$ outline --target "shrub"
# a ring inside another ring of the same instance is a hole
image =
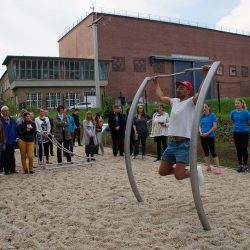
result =
[[[113,106],[115,103],[114,99],[111,96],[107,96],[104,101],[103,114],[103,115],[106,119],[113,110]]]

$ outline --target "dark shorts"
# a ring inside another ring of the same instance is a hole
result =
[[[174,164],[177,163],[182,163],[189,164],[189,156],[190,138],[189,140],[188,138],[181,141],[175,141],[171,140],[169,141],[167,149],[164,152],[162,157],[162,161],[166,161]]]

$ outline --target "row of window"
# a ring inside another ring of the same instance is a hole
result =
[[[1,84],[0,89],[0,93],[4,92],[10,88],[10,84],[8,79],[7,79]]]
[[[47,93],[46,98],[46,108],[54,108],[58,107],[58,105],[62,104],[62,98],[65,100],[65,104],[67,107],[72,106],[79,102],[80,102],[80,94],[75,92],[66,93],[62,96],[61,93],[55,93],[57,92],[53,93]],[[26,96],[26,105],[29,106],[33,106],[37,108],[41,108],[42,106],[42,94],[40,93],[27,93]],[[87,95],[88,93],[91,95],[95,95],[95,92],[85,92],[84,95]]]
[[[235,65],[229,65],[228,69],[229,75],[229,76],[234,77],[238,76],[245,77],[249,77],[249,71],[248,66],[244,66],[238,67]],[[218,68],[217,73],[217,75],[222,76],[224,76],[224,65],[220,65]],[[238,68],[238,73],[237,71]]]
[[[54,60],[36,59],[32,60],[26,59],[20,59],[18,60],[13,60],[13,64],[15,79],[45,79],[45,80],[49,79],[53,79],[58,80],[56,79],[65,80],[69,79],[72,80],[94,80],[94,61],[80,61]],[[99,62],[99,76],[100,80],[107,80],[108,76],[109,62]]]
[[[249,77],[249,71],[248,66],[241,66],[241,67],[234,65],[229,65],[229,76],[234,76]],[[124,72],[126,71],[125,64],[125,57],[113,57],[112,67],[112,71],[119,72]],[[146,58],[133,58],[133,64],[134,72],[146,72],[146,68],[147,60]],[[165,73],[165,62],[163,61],[154,61],[153,66],[154,72],[157,73]],[[217,75],[223,76],[224,74],[224,66],[222,65],[218,68],[217,73]],[[237,73],[237,68],[238,70],[239,73]]]

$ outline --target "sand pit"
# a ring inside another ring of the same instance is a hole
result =
[[[173,176],[167,177],[160,177],[157,172],[159,162],[153,163],[154,158],[149,157],[145,160],[137,159],[132,161],[135,178],[139,189],[144,199],[144,204],[138,204],[134,197],[127,179],[124,157],[113,157],[110,149],[106,148],[105,155],[96,157],[97,161],[93,165],[72,167],[54,170],[42,170],[36,169],[35,175],[23,175],[20,169],[20,158],[18,150],[16,156],[19,174],[8,176],[0,176],[0,249],[120,249],[168,249],[250,249],[250,174],[240,174],[228,169],[223,169],[223,174],[219,176],[209,173],[205,173],[205,183],[201,188],[203,204],[212,228],[212,231],[204,231],[199,221],[194,205],[189,180],[176,181]],[[78,154],[83,153],[83,148],[76,147]]]

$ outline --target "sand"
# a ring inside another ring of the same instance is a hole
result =
[[[8,176],[0,176],[0,249],[134,249],[168,249],[250,249],[250,174],[239,174],[235,171],[224,168],[223,174],[219,176],[212,173],[206,173],[204,168],[205,184],[200,188],[204,207],[213,230],[209,231],[203,231],[195,209],[189,180],[177,181],[173,176],[161,177],[157,173],[159,162],[153,163],[154,158],[149,157],[145,160],[138,159],[132,160],[135,178],[144,202],[139,204],[136,200],[129,185],[124,161],[124,157],[113,157],[110,149],[106,148],[104,156],[96,156],[97,161],[90,165],[71,166],[63,169],[49,170],[36,169],[35,175],[24,175],[20,168],[20,155],[16,150],[16,156],[19,174]],[[76,147],[77,154],[83,154],[83,148]]]

